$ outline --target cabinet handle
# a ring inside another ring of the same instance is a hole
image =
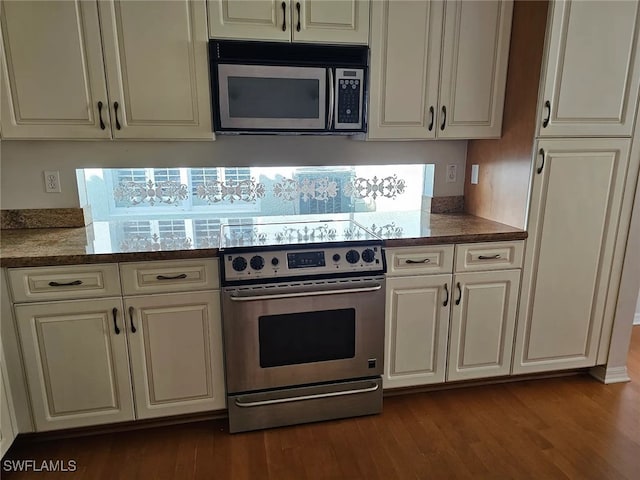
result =
[[[424,258],[426,259],[419,260],[415,260],[409,259],[405,260],[405,263],[408,264],[427,264],[431,262],[430,258]]]
[[[282,32],[286,31],[286,3],[283,1],[281,4],[282,9],[283,13]]]
[[[478,259],[481,260],[485,260],[500,259],[500,254],[496,254],[492,256],[486,256],[482,255],[478,256]]]
[[[114,108],[115,118],[116,128],[117,130],[121,130],[121,125],[118,118],[118,112],[119,104],[118,102],[114,102]]]
[[[156,278],[158,280],[172,280],[185,279],[187,278],[187,274],[183,273],[182,274],[171,276],[157,275]]]
[[[550,101],[547,100],[545,103],[545,107],[547,110],[547,115],[545,119],[543,120],[542,124],[543,128],[546,128],[548,125],[550,120],[551,110],[551,106]]]
[[[461,301],[462,295],[461,285],[458,281],[456,285],[459,293],[459,297],[456,299],[455,304],[455,305],[459,305]]]
[[[434,126],[434,117],[435,115],[433,106],[430,106],[429,110],[430,116],[430,120],[428,128],[428,131],[432,131]]]
[[[300,2],[296,2],[296,7],[298,18],[296,29],[297,32],[300,32],[301,28],[301,12],[300,14],[301,7]]]
[[[442,132],[445,128],[446,124],[446,106],[442,106],[442,122],[440,128]]]
[[[443,306],[445,307],[447,306],[449,301],[449,296],[448,285],[446,282],[444,285],[445,292],[446,294],[446,298],[444,302],[443,301]]]
[[[133,320],[134,314],[134,307],[132,306],[130,306],[128,310],[130,319],[131,331],[132,333],[136,333],[137,330],[134,324],[134,318]]]
[[[543,148],[540,148],[539,153],[542,157],[542,162],[540,166],[537,170],[537,173],[540,174],[542,173],[544,167],[545,161],[545,152]]]
[[[83,282],[80,280],[76,280],[71,282],[65,283],[61,283],[53,281],[49,282],[48,285],[52,287],[58,287],[73,286],[77,286],[82,284]]]
[[[101,130],[105,130],[106,127],[103,120],[102,115],[102,111],[103,103],[104,102],[100,101],[97,103],[98,109],[100,126]]]
[[[112,311],[114,326],[114,330],[116,335],[120,334],[120,330],[117,324],[117,315],[118,311],[117,308],[114,307]]]

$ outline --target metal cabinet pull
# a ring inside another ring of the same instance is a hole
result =
[[[430,117],[430,123],[429,121],[428,131],[432,131],[434,126],[434,122],[435,116],[434,107],[432,106],[431,105],[429,109]]]
[[[460,304],[462,296],[461,284],[458,281],[456,285],[459,293],[459,297],[456,299],[455,304],[458,305]]]
[[[130,319],[131,331],[132,333],[136,333],[137,330],[134,324],[134,318],[133,320],[134,314],[134,307],[132,306],[130,306],[128,310]]]
[[[443,306],[445,307],[447,306],[449,301],[449,296],[448,285],[446,282],[444,285],[445,292],[446,294],[446,298],[444,302],[443,301]]]
[[[114,327],[114,330],[116,335],[120,334],[120,330],[117,324],[117,315],[118,311],[117,308],[114,307],[112,311]]]
[[[286,31],[286,3],[283,1],[281,4],[281,5],[283,12],[282,32]]]
[[[540,166],[537,170],[537,173],[540,174],[542,173],[544,167],[545,161],[545,152],[543,148],[540,148],[539,153],[542,157],[542,162]]]
[[[49,282],[48,285],[52,287],[58,287],[75,286],[82,285],[83,282],[80,280],[76,280],[66,283],[61,283],[54,281]]]
[[[406,259],[405,262],[407,264],[427,264],[431,262],[431,260],[430,258],[427,258],[420,260]]]
[[[478,259],[481,260],[485,260],[500,259],[500,254],[495,254],[497,255],[489,256],[484,256],[482,255],[478,256]]]
[[[119,104],[118,102],[114,102],[114,108],[115,118],[116,128],[117,130],[121,130],[121,125],[118,118],[118,112]]]
[[[301,7],[300,2],[296,2],[296,7],[298,18],[296,29],[297,32],[300,32],[301,28],[301,12],[300,14]]]
[[[105,130],[106,127],[103,120],[102,115],[102,111],[103,103],[104,102],[100,101],[97,103],[98,109],[100,126],[101,130]]]
[[[550,120],[551,110],[551,106],[550,101],[547,100],[544,105],[544,106],[547,110],[547,115],[545,119],[543,120],[542,124],[543,128],[546,128],[548,125]]]
[[[442,106],[442,122],[440,128],[442,132],[445,128],[446,124],[446,106]]]
[[[171,276],[157,275],[156,278],[158,280],[174,280],[185,279],[187,278],[187,274],[183,273],[182,274]]]

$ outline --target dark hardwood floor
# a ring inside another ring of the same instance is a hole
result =
[[[5,459],[34,459],[37,463],[49,459],[76,460],[76,473],[30,473],[2,472],[3,479],[196,479],[440,479],[446,478],[515,479],[640,479],[640,325],[633,330],[632,347],[628,363],[632,383],[604,385],[586,375],[387,397],[382,415],[232,435],[226,433],[226,422],[222,420],[66,439],[24,443],[12,447]]]

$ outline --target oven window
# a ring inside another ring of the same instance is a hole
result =
[[[234,118],[284,118],[315,119],[319,118],[319,107],[320,83],[318,79],[293,78],[267,78],[230,76],[228,80],[229,100],[229,117]]]
[[[259,334],[260,366],[264,368],[351,358],[355,357],[355,308],[343,309],[264,316],[259,317]]]

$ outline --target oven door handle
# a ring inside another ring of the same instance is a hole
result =
[[[379,389],[379,384],[375,384],[370,387],[359,389],[345,390],[341,391],[315,394],[291,397],[269,400],[247,402],[243,402],[239,399],[235,399],[235,404],[239,407],[243,408],[256,407],[278,404],[292,402],[318,399],[341,396],[366,393],[372,392]]]
[[[248,296],[231,294],[229,297],[231,301],[238,301],[238,302],[263,300],[282,299],[324,295],[357,293],[378,291],[382,288],[382,284],[375,284],[370,286],[353,288],[340,289],[314,290],[285,293],[281,293],[262,295],[254,295]]]

